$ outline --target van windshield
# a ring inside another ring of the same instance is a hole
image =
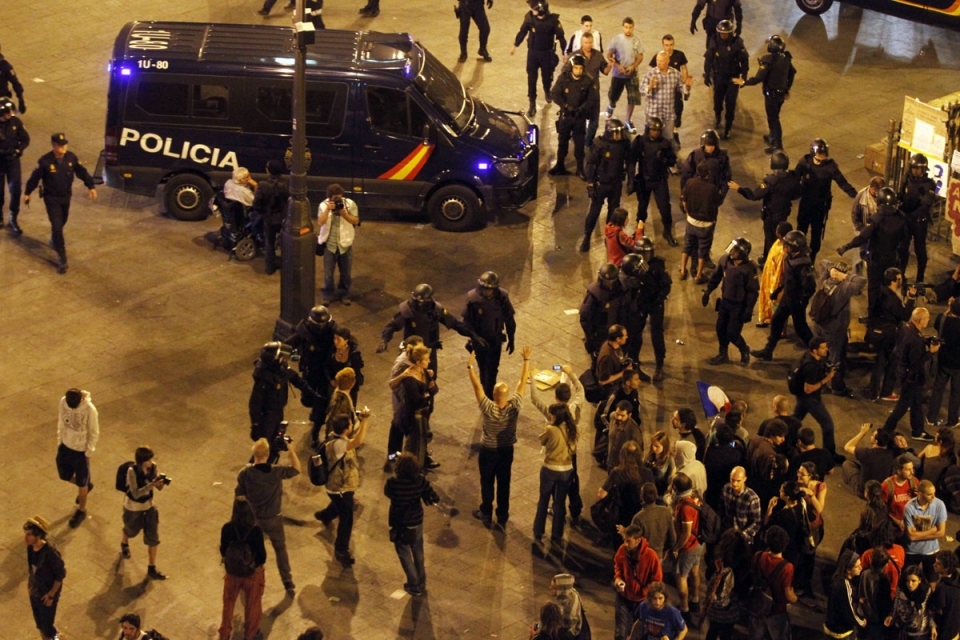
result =
[[[458,78],[424,48],[420,47],[425,64],[415,80],[415,84],[431,102],[448,116],[453,126],[458,132],[463,131],[473,117],[474,106]]]

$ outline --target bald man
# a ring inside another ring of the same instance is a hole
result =
[[[746,486],[747,473],[744,467],[738,466],[731,471],[729,483],[723,487],[723,528],[732,528],[741,533],[748,544],[752,544],[762,524],[762,520],[760,500],[756,492]]]
[[[929,311],[922,306],[913,310],[909,321],[898,330],[895,352],[898,359],[898,372],[901,389],[898,401],[882,428],[892,435],[900,420],[909,409],[912,439],[923,442],[932,442],[936,439],[925,430],[925,422],[923,410],[923,392],[926,381],[926,365],[932,355],[940,349],[939,343],[931,343],[922,335],[922,331],[927,327],[930,317]]]

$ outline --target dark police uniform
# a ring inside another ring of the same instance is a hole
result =
[[[326,28],[322,17],[322,12],[324,0],[305,0],[305,15],[306,19],[310,20],[314,26],[315,30],[321,30]]]
[[[851,242],[838,250],[841,254],[854,247],[860,247],[869,242],[871,258],[868,264],[867,274],[868,282],[868,306],[872,309],[878,299],[882,286],[883,272],[888,268],[898,266],[899,257],[902,253],[904,245],[908,245],[910,237],[905,216],[895,207],[887,205],[879,205],[877,212],[872,219]]]
[[[764,244],[760,262],[764,262],[771,247],[777,238],[776,233],[777,226],[788,219],[792,208],[792,201],[800,197],[800,181],[794,172],[783,170],[777,170],[766,176],[755,189],[750,189],[742,186],[738,189],[738,193],[749,200],[762,200],[762,210],[761,217],[763,222]]]
[[[586,174],[588,185],[588,194],[591,199],[591,204],[584,225],[585,241],[587,243],[597,223],[604,201],[607,201],[607,216],[620,206],[623,181],[626,175],[629,152],[629,142],[625,140],[610,140],[602,137],[595,141],[592,149],[586,160]]]
[[[289,369],[286,364],[275,361],[266,362],[258,358],[253,375],[254,382],[248,404],[251,425],[250,438],[254,441],[265,437],[271,445],[271,461],[276,459],[278,449],[275,439],[279,432],[280,425],[284,418],[284,410],[288,400],[288,385],[292,384],[305,395],[314,393],[310,386],[294,371]]]
[[[442,305],[434,300],[419,302],[410,300],[402,302],[399,306],[399,310],[391,320],[383,328],[381,338],[383,344],[389,343],[394,333],[402,330],[404,339],[416,334],[423,338],[425,346],[431,349],[431,368],[438,377],[438,366],[437,351],[443,348],[439,333],[441,324],[465,337],[473,339],[478,338],[470,328],[448,312]]]
[[[623,288],[619,281],[613,281],[613,285],[610,289],[604,288],[599,279],[588,285],[586,294],[579,310],[579,318],[581,327],[584,333],[584,342],[587,352],[594,358],[602,345],[607,339],[607,331],[609,327],[619,322],[622,317],[620,309],[626,302]]]
[[[20,209],[21,189],[21,162],[20,158],[24,150],[29,146],[30,138],[21,121],[17,116],[13,116],[8,120],[0,122],[0,228],[3,224],[3,211],[4,195],[3,182],[8,185],[10,193],[10,221],[16,230],[16,219]]]
[[[40,158],[25,187],[25,195],[29,196],[42,181],[42,195],[52,230],[52,243],[59,256],[61,270],[65,270],[67,261],[63,229],[68,219],[74,177],[78,176],[88,189],[95,189],[94,179],[72,151],[66,151],[63,157],[58,160],[52,151]],[[68,143],[61,133],[59,145]]]
[[[461,58],[466,58],[466,53],[471,19],[477,25],[479,36],[479,46],[478,55],[484,58],[490,58],[487,49],[487,45],[490,32],[490,25],[485,10],[485,0],[459,0],[456,12],[460,22],[459,40]],[[486,0],[486,7],[492,8],[493,0]]]
[[[648,270],[638,277],[631,277],[621,273],[620,279],[624,294],[624,300],[619,310],[621,317],[620,323],[628,329],[628,341],[624,347],[628,356],[638,363],[643,341],[643,333],[649,318],[651,333],[651,337],[657,369],[661,369],[665,361],[666,351],[664,335],[665,301],[669,295],[672,287],[672,280],[661,257],[654,256],[647,262]]]
[[[724,136],[728,136],[734,120],[739,88],[732,80],[738,77],[746,80],[749,74],[749,57],[741,37],[731,37],[725,40],[718,35],[709,40],[705,56],[704,76],[707,85],[713,84],[713,106],[715,114],[715,126],[719,128],[724,108],[726,109]]]
[[[23,95],[24,89],[17,76],[12,65],[0,53],[0,97],[10,97],[15,94],[18,100],[18,110],[22,115],[26,110]],[[13,94],[10,89],[11,85],[13,89]]]
[[[685,96],[678,92],[675,95],[674,109],[675,113],[674,126],[674,137],[678,142],[679,138],[678,131],[682,123],[682,116],[684,109],[684,102],[690,95]],[[674,49],[669,61],[669,66],[675,69],[683,75],[682,67],[689,63],[683,51]],[[649,67],[656,67],[656,60],[657,56],[653,55],[650,60]]]
[[[559,108],[557,123],[558,143],[556,167],[562,170],[564,160],[568,152],[569,142],[572,134],[574,143],[574,154],[576,161],[578,174],[582,174],[585,155],[586,122],[599,108],[599,95],[595,88],[595,80],[587,74],[585,69],[579,78],[575,78],[571,69],[562,72],[551,92],[552,98]]]
[[[760,57],[759,68],[755,77],[745,80],[744,87],[762,83],[765,100],[765,107],[768,124],[770,149],[783,149],[782,128],[780,121],[780,111],[794,81],[796,70],[792,63],[792,55],[787,51],[775,53],[768,53]]]
[[[493,398],[493,388],[496,384],[503,342],[506,336],[509,354],[513,352],[514,340],[516,328],[515,312],[507,291],[499,287],[495,289],[493,296],[489,298],[483,296],[479,286],[469,292],[462,314],[464,324],[487,342],[487,348],[472,345],[476,356],[480,380],[488,398]]]
[[[310,418],[313,423],[311,434],[312,441],[316,442],[319,437],[320,428],[324,422],[332,391],[331,379],[328,374],[327,363],[335,351],[333,336],[337,326],[335,321],[330,319],[323,328],[316,327],[306,320],[301,320],[296,327],[294,333],[287,341],[291,348],[297,350],[300,355],[298,366],[301,375],[309,386],[316,392],[312,395],[304,394],[300,397],[303,405],[312,408]]]
[[[736,37],[740,36],[742,29],[743,13],[741,0],[698,0],[693,12],[691,22],[691,34],[696,33],[696,21],[706,7],[706,12],[702,23],[706,36],[707,47],[716,35],[716,27],[722,20],[735,18],[736,24]]]
[[[641,222],[647,220],[650,197],[654,196],[662,221],[664,232],[664,237],[671,245],[675,245],[669,185],[669,168],[676,165],[677,159],[672,142],[662,135],[652,138],[648,129],[643,135],[637,136],[632,140],[627,168],[628,176],[628,193],[635,190],[638,204],[637,217]]]
[[[721,295],[717,302],[718,316],[716,326],[716,331],[719,343],[719,356],[728,357],[728,347],[731,343],[739,349],[742,361],[749,362],[749,348],[742,336],[743,325],[749,321],[758,298],[760,288],[757,264],[748,258],[737,265],[728,253],[718,259],[718,268],[713,272],[703,296],[704,302],[722,282]]]
[[[257,190],[255,194],[252,209],[260,213],[263,221],[265,274],[273,274],[277,268],[276,242],[282,227],[290,194],[288,186],[290,180],[285,176],[270,176],[258,183]]]
[[[814,163],[814,154],[810,153],[804,156],[797,164],[794,172],[800,178],[801,194],[798,212],[797,229],[805,234],[809,231],[811,258],[815,259],[820,248],[832,201],[832,181],[836,183],[851,198],[856,197],[857,191],[848,182],[833,159],[829,157],[819,164]]]
[[[910,170],[901,188],[899,196],[901,210],[906,217],[909,236],[912,238],[917,261],[917,274],[915,282],[923,282],[927,263],[926,239],[931,207],[935,200],[936,185],[933,180],[926,175],[915,177]],[[906,273],[906,269],[909,259],[909,241],[902,246],[899,258],[901,272]]]
[[[603,75],[608,63],[603,51],[595,47],[591,51],[590,57],[585,54],[582,48],[575,51],[570,56],[581,55],[587,60],[583,71],[593,79],[596,107],[587,117],[586,147],[591,148],[598,128],[600,105],[600,76]],[[569,60],[564,66],[564,71],[573,68]]]
[[[806,315],[807,305],[816,289],[816,281],[810,256],[806,254],[796,254],[792,256],[784,253],[782,289],[783,295],[771,320],[769,337],[761,355],[756,352],[754,354],[769,360],[782,335],[788,319],[792,317],[794,330],[804,345],[808,344],[813,335],[808,325]],[[770,297],[775,299],[777,291]]]
[[[545,95],[549,99],[551,86],[553,82],[553,75],[559,59],[555,51],[557,40],[560,44],[561,49],[565,48],[566,42],[559,15],[551,12],[542,18],[536,17],[529,11],[515,39],[514,46],[519,47],[523,40],[527,37],[528,48],[526,68],[528,83],[528,97],[533,107],[537,94],[537,74],[541,74],[543,87]]]
[[[696,167],[701,162],[706,162],[710,172],[708,180],[718,189],[720,196],[720,204],[722,205],[729,190],[729,183],[733,178],[729,157],[726,150],[717,147],[714,152],[709,154],[702,148],[697,148],[691,152],[681,166],[681,192],[686,185],[687,181],[696,176]]]

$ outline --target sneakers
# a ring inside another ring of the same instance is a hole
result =
[[[729,358],[727,354],[719,354],[707,360],[710,365],[719,365],[726,364],[730,362]]]
[[[624,126],[625,126],[626,130],[631,134],[636,134],[637,132],[636,128],[635,127],[631,121],[627,121]]]
[[[166,580],[168,576],[157,569],[153,564],[148,567],[148,578],[155,580]]]
[[[899,394],[893,393],[887,396],[880,397],[880,400],[890,402],[898,402],[900,398]]]
[[[614,109],[614,105],[609,105],[604,114],[604,117],[609,118],[613,117]]]
[[[128,543],[121,543],[121,553],[123,558],[127,559],[131,558],[130,548]]]
[[[927,432],[925,430],[919,434],[912,434],[911,439],[918,441],[931,443],[935,441],[935,437]]]
[[[85,511],[80,510],[78,509],[70,519],[68,525],[73,529],[77,528],[87,517]]]

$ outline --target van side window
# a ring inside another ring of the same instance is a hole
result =
[[[136,104],[143,112],[151,115],[170,116],[188,116],[189,96],[190,85],[187,83],[144,80],[139,83],[137,91]]]
[[[422,134],[423,128],[429,121],[427,115],[417,103],[409,99],[404,91],[380,87],[368,87],[366,91],[370,120],[374,128],[386,133],[412,137],[418,137]]]
[[[309,83],[306,93],[306,111],[307,133],[308,137],[325,137],[332,138],[339,137],[342,132],[346,100],[347,88],[346,84],[322,83]],[[284,129],[289,128],[292,116],[292,89],[288,87],[281,87],[270,85],[261,85],[256,88],[256,110],[272,122],[283,123]]]
[[[227,109],[229,93],[227,87],[220,85],[194,85],[193,115],[196,117],[225,119],[227,116]]]

